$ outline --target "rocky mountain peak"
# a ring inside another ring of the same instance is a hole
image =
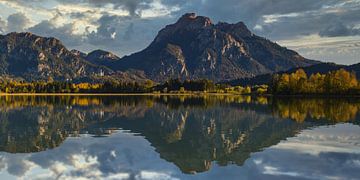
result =
[[[100,60],[119,60],[120,58],[114,54],[110,52],[102,50],[97,50],[90,52],[87,56],[87,58],[96,58]]]
[[[6,46],[6,48],[1,48],[2,50],[7,49],[8,53],[14,50],[14,48],[31,47],[35,50],[35,49],[45,51],[49,53],[60,55],[66,51],[67,51],[66,47],[63,45],[61,41],[55,38],[51,37],[41,37],[36,35],[29,32],[23,32],[21,33],[13,32],[1,37],[0,36],[0,41],[2,42],[1,46]]]
[[[190,26],[196,28],[198,28],[210,26],[213,24],[210,18],[202,16],[198,16],[194,13],[186,13],[177,21],[176,25],[185,26]]]
[[[202,16],[198,16],[194,13],[186,13],[175,23],[167,26],[160,31],[157,36],[154,42],[160,42],[169,38],[173,36],[178,33],[182,33],[183,34],[187,32],[191,32],[190,33],[213,26],[213,24],[210,18]]]
[[[253,34],[243,22],[239,22],[235,24],[231,24],[224,22],[219,22],[216,26],[216,28],[222,31],[233,35],[239,37],[248,37],[253,35]]]
[[[83,58],[87,56],[87,54],[81,51],[74,49],[70,51],[70,52],[76,56],[82,57]]]

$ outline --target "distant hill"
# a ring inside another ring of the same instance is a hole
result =
[[[283,47],[264,38],[255,35],[241,22],[235,24],[221,23],[215,24],[207,17],[197,16],[193,13],[189,13],[184,15],[174,24],[169,25],[160,31],[152,43],[145,49],[132,55],[127,56],[116,62],[111,68],[115,70],[119,70],[136,69],[144,71],[149,78],[158,81],[168,80],[170,78],[193,79],[205,78],[217,81],[232,80],[247,77],[253,77],[257,75],[287,70],[292,68],[310,66],[320,62],[307,59],[301,56],[296,52]]]
[[[356,74],[358,79],[360,79],[360,62],[359,64],[349,65],[340,65],[333,63],[320,63],[322,64],[318,64],[306,67],[301,67],[306,73],[309,76],[316,73],[325,74],[332,71],[335,71],[340,69],[344,69],[348,71],[353,72]],[[233,85],[240,85],[244,86],[251,85],[256,85],[267,84],[271,81],[273,74],[274,73],[270,73],[268,74],[260,75],[255,77],[249,78],[243,78],[222,83],[227,83]],[[288,73],[292,73],[301,68],[294,68],[287,71],[276,72],[279,74]]]
[[[94,64],[99,65],[107,66],[111,67],[112,63],[116,61],[120,60],[120,58],[112,53],[110,52],[105,51],[101,50],[96,50],[91,52],[85,56],[84,55],[84,59],[85,59],[90,62]]]

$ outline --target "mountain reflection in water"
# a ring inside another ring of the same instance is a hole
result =
[[[336,127],[333,133],[326,131],[331,143],[345,142],[346,147],[342,144],[336,144],[333,151],[315,153],[317,157],[337,158],[347,163],[353,171],[349,173],[349,169],[344,169],[330,177],[351,178],[359,176],[360,164],[360,148],[359,121],[360,99],[278,99],[262,97],[236,96],[0,96],[0,177],[22,177],[48,170],[59,178],[81,177],[90,178],[104,178],[117,177],[141,179],[165,178],[217,178],[209,174],[214,173],[218,175],[242,173],[244,179],[281,176],[309,178],[313,177],[322,178],[316,174],[305,177],[294,169],[290,172],[280,172],[279,168],[288,161],[283,155],[307,152],[303,157],[295,160],[304,161],[319,148],[329,147],[320,143],[329,139],[312,139],[305,133],[313,135],[331,127]],[[270,155],[266,152],[278,155],[279,167],[273,167],[275,160],[264,162],[265,155]],[[250,167],[250,159],[253,163],[252,168],[267,163],[258,173],[244,173],[245,169]],[[318,138],[325,135],[320,133]],[[298,168],[305,173],[305,169]],[[292,158],[299,157],[293,154]],[[349,136],[347,133],[355,132]],[[53,178],[53,176],[40,178]]]

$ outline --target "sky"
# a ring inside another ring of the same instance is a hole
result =
[[[220,0],[82,0],[0,0],[0,34],[6,34],[10,32],[31,32],[38,35],[58,38],[70,49],[76,49],[86,52],[98,49],[110,51],[120,56],[128,55],[141,50],[148,46],[161,28],[173,23],[183,14],[189,12],[194,12],[198,15],[210,17],[214,23],[219,21],[233,23],[241,21],[245,23],[251,31],[258,35],[263,36],[282,45],[299,52],[303,57],[329,62],[333,62],[341,64],[352,64],[360,62],[360,0]]]

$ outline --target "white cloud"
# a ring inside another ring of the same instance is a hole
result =
[[[360,128],[352,125],[346,124],[342,124],[340,125],[336,125],[336,129],[333,127],[321,127],[314,130],[305,130],[295,137],[289,138],[285,141],[271,148],[289,150],[302,153],[317,155],[317,156],[322,153],[332,152],[341,153],[351,153],[360,154],[358,142],[360,138]]]
[[[328,62],[334,62],[342,64],[352,64],[360,62],[359,56],[360,58],[359,44],[360,46],[360,36],[333,37],[321,37],[318,35],[315,34],[311,35],[298,37],[294,39],[276,41],[281,45],[297,51],[302,55],[308,58],[320,60]]]
[[[178,178],[175,178],[168,174],[164,173],[155,172],[147,171],[141,171],[139,175],[136,176],[136,179],[151,180],[155,179],[160,180],[178,180]]]

